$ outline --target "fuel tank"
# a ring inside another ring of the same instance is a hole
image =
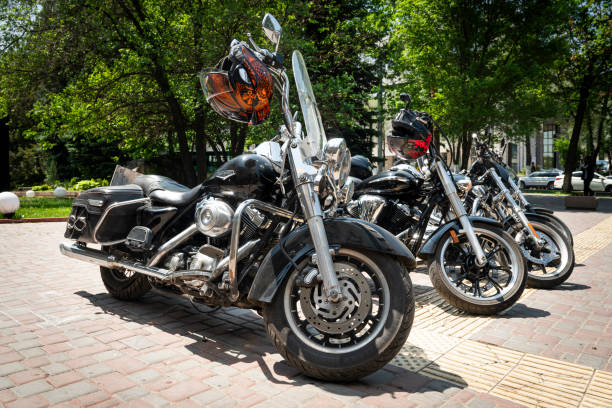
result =
[[[419,194],[423,179],[416,174],[407,171],[397,170],[389,170],[368,178],[359,184],[354,195],[359,196],[365,194],[378,195],[390,198],[404,198],[408,196],[416,198]]]
[[[216,196],[232,199],[241,200],[252,198],[263,200],[269,199],[275,193],[276,187],[275,185],[277,174],[271,162],[265,157],[255,154],[244,154],[230,160],[224,164],[207,180],[203,184],[206,190]]]

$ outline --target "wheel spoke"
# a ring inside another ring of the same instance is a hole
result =
[[[511,268],[510,266],[500,265],[492,265],[491,264],[490,269],[499,270],[507,272],[511,272]]]
[[[494,255],[502,249],[500,245],[497,245],[486,254],[486,259],[489,260],[491,259],[493,255]]]
[[[488,274],[488,279],[494,286],[497,289],[497,293],[501,293],[501,292],[503,289],[495,279],[494,279],[489,275]]]

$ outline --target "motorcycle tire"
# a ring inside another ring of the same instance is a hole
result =
[[[132,272],[131,275],[122,271],[114,269],[110,269],[105,267],[100,267],[101,278],[109,294],[118,299],[131,301],[139,298],[146,294],[151,288],[148,277],[142,274]]]
[[[568,241],[571,247],[573,248],[573,236],[568,226],[559,218],[552,214],[546,213],[536,213],[540,216],[545,218],[557,228],[563,235]]]
[[[325,304],[326,298],[322,290],[322,281],[316,281],[314,286],[306,287],[300,271],[313,271],[307,258],[298,263],[299,270],[292,269],[276,294],[273,302],[264,306],[263,315],[269,337],[281,355],[294,367],[307,376],[322,380],[340,382],[353,381],[373,373],[387,364],[399,351],[406,341],[413,323],[415,303],[411,280],[405,267],[399,260],[383,254],[361,250],[357,251],[343,248],[332,257],[344,299],[337,304]],[[335,314],[346,310],[346,314]]]
[[[532,272],[540,268],[539,263],[531,262],[529,251],[524,248],[522,250],[524,254],[525,262],[528,271],[527,284],[529,287],[545,289],[553,288],[566,281],[570,276],[573,271],[575,265],[575,261],[573,249],[569,241],[561,231],[552,223],[548,223],[537,220],[529,220],[539,237],[543,238],[548,241],[552,241],[552,244],[559,250],[560,256],[560,264],[554,272],[539,274]]]
[[[505,252],[505,265],[495,265],[490,262],[486,265],[500,267],[512,265],[512,273],[508,275],[508,288],[506,292],[501,291],[490,298],[477,298],[478,294],[482,291],[479,278],[475,283],[469,280],[465,283],[467,278],[460,281],[458,277],[454,282],[446,272],[447,262],[443,260],[447,250],[453,241],[450,231],[446,232],[441,238],[436,249],[435,254],[428,262],[428,267],[430,279],[434,287],[444,300],[458,309],[471,314],[488,315],[496,314],[510,307],[519,299],[523,292],[527,281],[527,274],[522,254],[519,247],[511,236],[500,228],[487,224],[475,222],[472,226],[482,245],[482,237],[490,241],[494,240],[503,245]],[[472,289],[475,295],[468,294],[466,290],[461,290],[460,284],[467,288],[467,283],[474,285]],[[455,266],[459,266],[461,275],[466,270],[468,264],[458,261]],[[495,287],[491,281],[492,286],[487,289],[488,282],[484,287],[487,291]],[[493,279],[487,272],[489,279]]]

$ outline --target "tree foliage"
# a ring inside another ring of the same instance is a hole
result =
[[[335,106],[322,112],[330,135],[352,134],[357,145],[370,136],[361,129],[370,119],[366,107],[371,85],[369,65],[363,57],[376,45],[377,32],[364,23],[374,3],[362,0],[298,3],[260,0],[214,1],[87,0],[23,1],[4,0],[3,16],[7,22],[2,28],[4,50],[0,58],[0,106],[10,118],[12,127],[48,150],[77,139],[95,140],[99,143],[113,144],[133,157],[151,157],[167,151],[180,153],[184,182],[191,185],[206,176],[206,150],[214,150],[220,159],[241,153],[246,145],[270,138],[281,123],[278,108],[264,125],[257,127],[228,122],[217,115],[205,102],[197,75],[202,68],[214,66],[227,52],[232,39],[246,40],[246,33],[250,31],[258,44],[266,44],[260,25],[266,11],[278,17],[285,30],[280,50],[289,54],[293,48],[301,49],[307,57],[320,106]]]
[[[396,74],[404,76],[399,89],[409,91],[419,108],[427,110],[437,117],[451,136],[458,144],[454,160],[466,167],[471,145],[470,133],[479,131],[487,124],[500,125],[508,133],[522,134],[537,124],[539,119],[550,115],[551,104],[546,100],[541,80],[549,73],[547,65],[560,47],[560,39],[555,34],[555,25],[562,16],[557,2],[533,0],[482,1],[464,0],[399,0],[395,17],[395,26],[392,39],[401,50],[395,66]]]

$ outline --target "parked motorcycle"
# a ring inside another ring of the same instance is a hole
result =
[[[496,219],[504,225],[505,230],[513,236],[520,247],[523,254],[528,272],[527,284],[534,287],[543,288],[550,288],[558,285],[568,279],[574,269],[574,255],[571,243],[555,223],[537,213],[526,211],[521,207],[507,186],[514,182],[510,173],[502,163],[497,154],[485,143],[482,143],[474,133],[473,137],[477,156],[468,174],[474,186],[469,190],[465,202],[467,210],[473,215],[481,215]]]
[[[361,220],[333,217],[338,206],[352,198],[352,184],[347,181],[351,155],[343,139],[326,139],[319,112],[302,55],[297,50],[292,53],[293,73],[306,129],[306,137],[289,106],[289,80],[278,51],[282,28],[273,16],[267,14],[262,22],[265,33],[275,47],[274,52],[258,47],[249,35],[250,44],[233,40],[229,54],[215,69],[203,71],[200,78],[208,103],[225,118],[257,125],[267,119],[274,90],[278,91],[284,124],[273,139],[225,163],[205,182],[191,190],[163,176],[147,175],[135,179],[134,184],[96,188],[83,192],[74,202],[65,235],[77,243],[60,245],[61,252],[70,257],[100,265],[102,279],[110,294],[120,299],[131,300],[143,295],[153,287],[184,295],[194,302],[210,306],[234,306],[254,309],[262,313],[270,339],[288,362],[306,375],[325,380],[346,381],[357,379],[378,370],[391,360],[403,345],[409,333],[414,315],[414,299],[408,271],[415,267],[415,257],[398,239],[380,227]],[[90,244],[102,244],[102,250],[92,249]]]
[[[433,120],[429,114],[409,109],[410,99],[405,93],[401,98],[408,104],[396,116],[392,123],[393,131],[388,141],[390,148],[400,160],[417,159],[420,171],[404,163],[362,181],[356,186],[354,197],[345,207],[348,214],[374,223],[383,227],[401,239],[412,252],[428,262],[429,274],[434,287],[447,302],[466,312],[480,314],[492,314],[500,312],[515,303],[523,292],[527,277],[521,252],[513,237],[504,231],[501,223],[489,218],[468,216],[458,193],[458,189],[445,162],[440,156],[432,140]]]

